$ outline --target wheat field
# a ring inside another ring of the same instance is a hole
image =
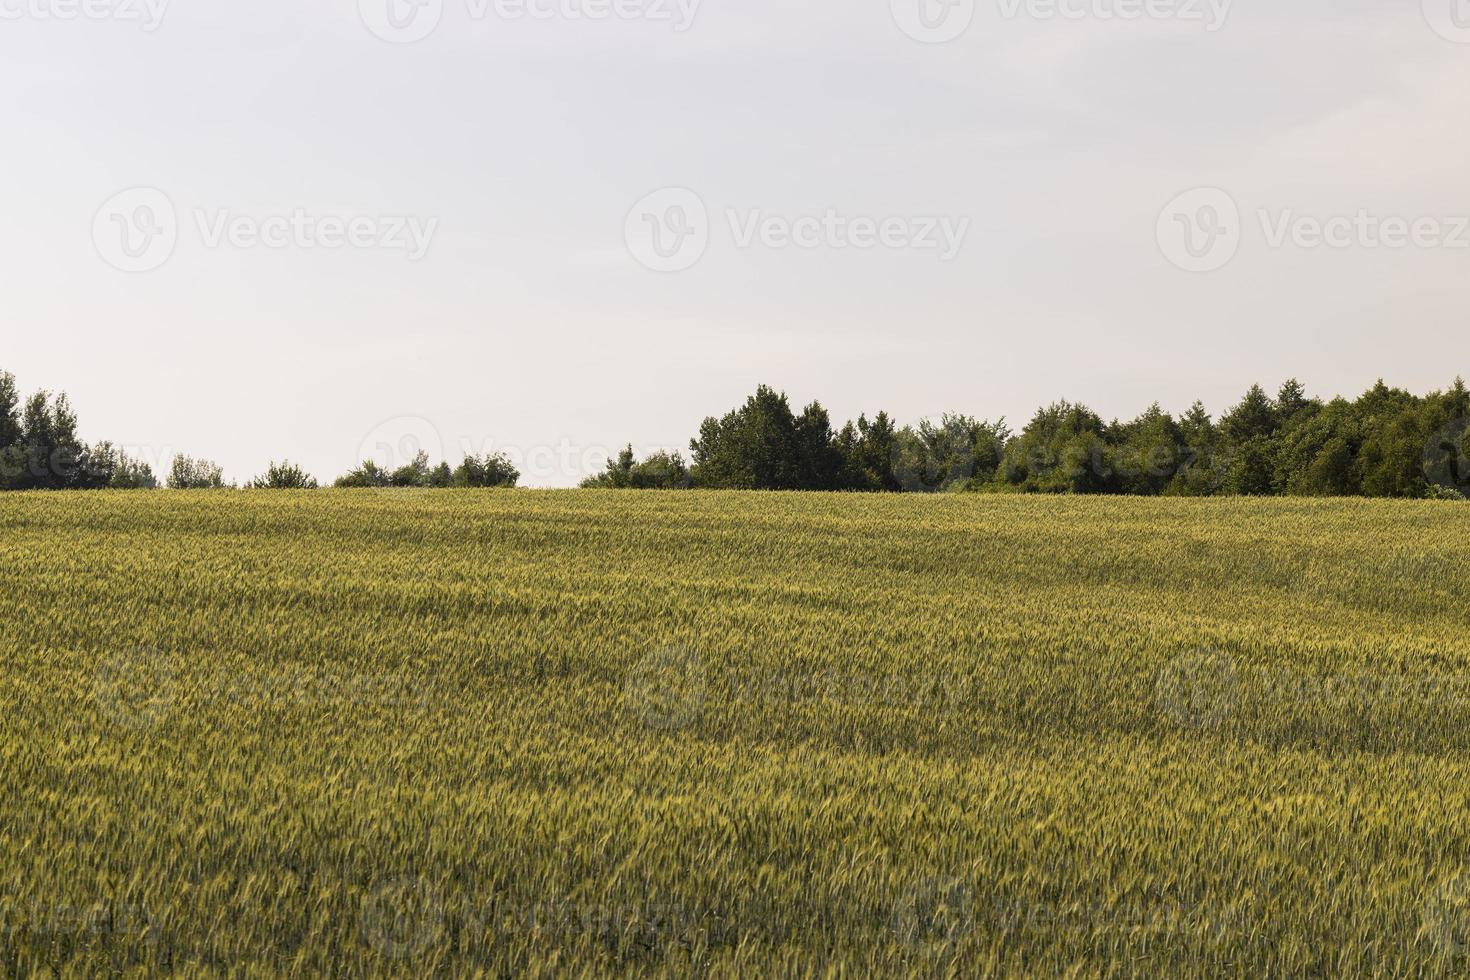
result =
[[[486,491],[226,492],[0,496],[0,974],[24,976],[1063,976],[1067,977],[1454,976],[1470,973],[1470,508],[1452,503]]]

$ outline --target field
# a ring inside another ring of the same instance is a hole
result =
[[[1449,503],[470,491],[0,495],[0,975],[369,976],[1456,976],[1470,971],[1470,506]]]

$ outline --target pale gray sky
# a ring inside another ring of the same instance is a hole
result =
[[[825,404],[837,420],[885,408],[903,422],[948,410],[1023,422],[1039,404],[1066,396],[1109,416],[1131,416],[1155,400],[1178,412],[1199,396],[1217,413],[1254,381],[1272,386],[1295,374],[1316,394],[1356,394],[1378,378],[1423,392],[1470,370],[1465,308],[1470,217],[1470,4],[1462,0],[731,0],[256,0],[0,0],[0,129],[6,134],[0,361],[23,385],[69,391],[89,439],[117,440],[162,463],[176,450],[215,458],[240,480],[287,456],[328,480],[356,464],[362,446],[413,435],[457,462],[463,448],[511,450],[534,486],[572,484],[606,447],[684,446],[703,416],[728,410],[762,381]]]

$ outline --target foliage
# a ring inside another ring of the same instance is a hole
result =
[[[272,461],[266,473],[247,484],[247,489],[260,490],[318,490],[318,482],[300,467],[288,461],[284,461],[278,464]]]
[[[786,394],[765,386],[725,416],[706,418],[690,445],[690,464],[679,453],[656,453],[640,462],[629,446],[584,488],[907,492],[1000,492],[1166,496],[1439,497],[1470,496],[1470,389],[1458,378],[1452,387],[1420,397],[1379,382],[1357,399],[1312,399],[1298,381],[1288,379],[1273,397],[1256,384],[1216,421],[1199,401],[1177,419],[1156,403],[1131,421],[1105,420],[1085,405],[1062,400],[1037,411],[1020,433],[1012,433],[1004,419],[992,422],[952,413],[900,429],[886,411],[835,428],[826,409],[814,400],[797,415]],[[13,377],[0,371],[0,489],[142,489],[157,486],[150,467],[121,455],[109,442],[90,447],[78,438],[76,418],[65,395],[36,394],[22,402]],[[370,459],[334,482],[340,488],[515,487],[521,474],[505,453],[468,457],[455,469],[422,453],[392,471]],[[224,487],[219,466],[182,455],[175,458],[166,484],[174,490]],[[291,466],[250,483],[251,487],[315,485],[309,476]]]
[[[445,461],[434,466],[427,453],[420,452],[413,460],[391,472],[370,459],[335,482],[335,487],[344,489],[387,488],[420,489],[514,487],[518,481],[520,474],[505,454],[488,454],[483,457],[467,456],[458,468],[451,469]]]
[[[212,461],[194,458],[183,454],[177,454],[173,459],[167,483],[168,489],[176,490],[220,489],[225,487],[222,468]]]
[[[680,453],[655,452],[639,463],[631,445],[620,452],[617,458],[608,462],[605,472],[584,480],[581,486],[585,489],[613,489],[668,490],[687,489],[691,483],[689,471]]]
[[[90,454],[92,471],[98,479],[99,484],[113,490],[151,490],[159,488],[159,482],[148,462],[130,457],[127,452],[105,442],[92,448]]]
[[[793,413],[786,395],[761,385],[742,407],[720,418],[708,417],[690,446],[693,460],[692,475],[694,486],[711,489],[800,490],[832,489],[841,468],[828,415],[818,402],[810,404],[799,417]]]
[[[458,488],[515,488],[519,481],[520,474],[507,455],[500,453],[486,453],[482,458],[470,454],[451,474],[450,486]]]

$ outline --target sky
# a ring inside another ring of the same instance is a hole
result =
[[[1470,2],[1461,0],[426,0],[0,0],[4,223],[0,244],[0,364],[23,388],[69,392],[86,439],[115,441],[164,472],[176,451],[215,460],[242,483],[286,457],[328,482],[369,456],[392,465],[420,447],[454,464],[467,452],[506,451],[532,486],[572,486],[621,446],[685,448],[704,416],[725,413],[763,383],[826,406],[836,422],[884,409],[903,423],[954,411],[1023,425],[1039,405],[1063,398],[1127,419],[1155,402],[1181,413],[1198,397],[1217,415],[1257,381],[1271,389],[1295,375],[1317,396],[1356,395],[1379,379],[1423,394],[1470,372],[1465,290],[1470,262]]]

